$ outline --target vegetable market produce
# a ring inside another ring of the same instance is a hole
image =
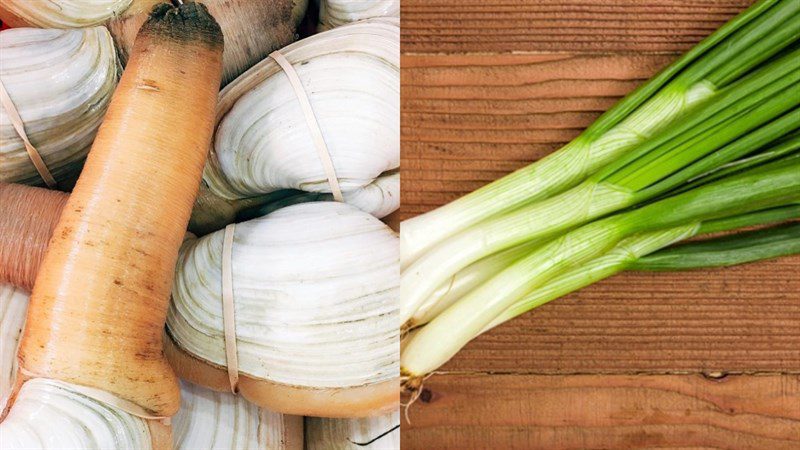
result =
[[[223,56],[223,70],[222,85],[227,84],[266,56],[272,51],[280,48],[295,40],[296,27],[306,10],[307,0],[262,0],[258,1],[246,0],[204,0],[203,3],[220,26],[225,37],[225,50]],[[110,21],[108,25],[123,61],[127,61],[137,32],[147,16],[146,11],[131,15]]]
[[[399,29],[397,19],[372,19],[321,33],[287,46],[280,51],[294,67],[307,93],[343,194],[359,196],[359,190],[371,190],[379,177],[393,174],[399,166]],[[332,193],[328,178],[296,93],[287,76],[273,58],[267,58],[225,87],[220,95],[214,143],[203,178],[212,192],[226,201],[265,195],[285,188],[320,193]],[[365,210],[386,212],[383,196],[376,196],[376,202]]]
[[[7,283],[30,290],[40,267],[49,240],[56,226],[62,210],[68,199],[68,194],[40,188],[0,182],[0,223],[0,283]]]
[[[186,382],[181,382],[181,408],[173,420],[173,441],[175,450],[193,450],[201,448],[234,449],[303,450],[303,418],[298,416],[286,416],[260,408],[238,396],[229,393],[212,391]]]
[[[606,165],[624,156],[672,123],[679,124],[700,105],[739,93],[748,98],[749,91],[739,88],[740,78],[797,40],[800,26],[798,15],[800,3],[789,0],[762,0],[726,24],[679,59],[608,111],[574,140],[560,150],[537,162],[436,210],[404,222],[401,256],[405,268],[450,238],[489,218],[501,216],[520,207],[537,203],[575,186]]]
[[[156,416],[174,415],[179,405],[177,379],[164,358],[162,340],[169,289],[179,249],[190,214],[212,132],[216,95],[221,75],[222,36],[218,26],[200,3],[187,3],[177,8],[165,3],[155,8],[140,32],[130,60],[118,86],[81,175],[57,225],[34,286],[28,315],[37,319],[26,324],[19,351],[20,369],[25,379],[47,378],[101,390],[135,405]]]
[[[240,395],[254,403],[281,413],[330,417],[360,417],[388,412],[398,406],[398,344],[397,299],[399,258],[397,236],[383,222],[349,205],[337,202],[311,202],[286,207],[264,217],[235,225],[231,250],[231,266]],[[218,391],[231,390],[223,318],[222,269],[224,230],[184,243],[179,259],[167,321],[168,340],[164,349],[179,377]]]
[[[479,333],[521,311],[516,309],[522,300],[524,311],[533,307],[530,299],[524,300],[529,294],[544,302],[589,284],[597,279],[583,280],[580,276],[591,277],[607,268],[620,270],[630,258],[634,259],[676,241],[701,233],[724,231],[735,227],[779,220],[797,216],[800,199],[800,158],[787,157],[762,167],[757,167],[638,208],[586,224],[534,249],[451,305],[414,333],[405,346],[401,360],[401,370],[407,378],[406,382],[412,390],[418,386],[423,377],[451,358],[462,346]],[[559,291],[553,296],[540,297],[541,291],[555,285]],[[578,280],[575,284],[561,280],[564,275],[577,274]],[[604,261],[594,268],[592,260],[604,256],[611,258],[611,262]]]
[[[0,31],[0,78],[23,123],[25,132],[54,178],[63,187],[69,187],[77,176],[107,108],[117,81],[117,60],[111,36],[103,26],[77,30],[65,30],[22,28]],[[7,110],[0,106],[0,182],[13,182],[44,185],[44,181],[34,165],[19,134],[14,128]]]
[[[103,449],[110,448],[140,450],[170,448],[170,436],[169,427],[154,421],[147,421],[81,394],[81,387],[53,380],[40,378],[25,383],[14,399],[14,406],[0,424],[0,441],[6,449],[27,449],[31,448],[48,449],[62,448]],[[24,325],[28,303],[28,293],[12,286],[0,284],[0,365],[2,369],[0,381],[0,410],[4,410],[15,380],[17,366],[16,351],[20,333]]]
[[[396,412],[382,416],[357,419],[331,419],[311,417],[306,419],[306,450],[326,450],[334,448],[338,450],[395,450],[400,449],[400,413]]]
[[[400,11],[400,4],[399,0],[369,0],[363,1],[341,0],[320,0],[320,4],[319,23],[318,30],[326,30],[361,20],[378,17],[399,17]]]

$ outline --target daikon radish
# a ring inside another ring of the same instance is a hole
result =
[[[177,8],[169,4],[157,5],[143,26],[82,173],[58,223],[33,290],[28,317],[19,352],[21,370],[26,378],[44,377],[104,390],[135,404],[158,416],[170,416],[180,407],[178,381],[162,354],[162,335],[174,267],[198,187],[212,131],[217,90],[221,79],[222,33],[202,3],[186,3]]]
[[[0,283],[7,283],[30,290],[37,274],[50,238],[68,198],[68,194],[56,191],[21,185],[0,183],[0,256]]]

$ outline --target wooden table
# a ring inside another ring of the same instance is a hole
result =
[[[411,425],[403,423],[403,449],[461,449],[709,448],[800,449],[800,257],[793,257],[735,268],[674,274],[623,274],[531,312],[476,339],[426,383],[421,399],[410,410]],[[624,95],[745,7],[750,0],[611,0],[544,0],[520,2],[505,0],[402,0],[402,219],[425,212],[541,157],[563,145]]]

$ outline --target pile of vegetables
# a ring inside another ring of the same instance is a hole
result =
[[[0,162],[0,172],[14,175],[0,179],[0,285],[3,414],[0,429],[4,448],[250,448],[301,449],[306,438],[322,448],[348,448],[351,437],[388,442],[399,434],[384,434],[386,421],[397,415],[399,359],[398,337],[399,239],[380,219],[399,207],[399,31],[397,19],[374,19],[316,35],[280,50],[293,68],[278,68],[273,50],[290,42],[306,6],[306,1],[249,2],[226,0],[156,2],[152,0],[41,3],[10,0],[0,5],[0,18],[11,24],[52,27],[56,29],[19,28],[1,32],[0,41],[16,58],[3,61],[1,75],[28,137],[58,181],[57,188],[71,193],[9,183],[44,184],[20,132],[2,115],[2,131],[15,145]],[[201,181],[209,150],[229,150],[253,152],[268,160],[230,158],[235,168],[222,176],[257,182],[251,190],[222,197]],[[296,72],[307,94],[343,195],[341,200],[310,141],[311,128],[298,112],[299,93],[287,84],[287,73]],[[235,318],[232,333],[226,331],[221,293],[229,260]],[[266,149],[234,140],[244,130],[266,140]],[[329,416],[304,432],[303,418],[286,414]],[[185,233],[190,222],[207,225],[200,237]],[[239,365],[231,365],[226,343],[235,342]],[[211,232],[230,224],[232,246],[223,246],[226,231]],[[229,392],[232,366],[240,379],[236,390]],[[218,95],[218,89],[261,60]],[[44,82],[57,86],[56,94],[40,88]],[[56,70],[71,76],[57,80]],[[332,417],[362,418],[340,422]]]
[[[797,227],[792,225],[658,251],[692,237],[796,220],[800,215],[800,52],[796,44],[800,36],[800,2],[763,0],[739,15],[609,110],[574,140],[552,155],[436,210],[402,223],[401,321],[407,337],[401,358],[401,369],[407,389],[416,391],[425,376],[441,366],[478,334],[531,309],[623,270],[674,270],[725,265],[797,253]]]

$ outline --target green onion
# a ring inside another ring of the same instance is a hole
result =
[[[800,199],[800,160],[765,171],[757,168],[633,210],[595,221],[575,229],[537,248],[459,300],[417,331],[407,344],[401,357],[401,364],[404,375],[412,378],[422,376],[434,370],[452,357],[459,349],[518,301],[557,277],[608,252],[625,239],[638,234],[683,226],[682,233],[703,230],[702,223],[775,207],[797,203]]]
[[[602,255],[598,261],[572,269],[571,273],[549,283],[536,291],[503,314],[504,319],[493,323],[488,329],[535,307],[562,296],[579,288],[595,282],[605,277],[597,278],[596,272],[607,270],[614,264],[623,264],[631,261],[620,260],[618,256],[646,254],[647,245],[662,243],[669,245],[672,241],[670,237],[673,231],[669,229],[649,233],[652,237],[644,235],[631,238],[633,243],[620,243],[622,255]],[[418,327],[427,323],[462,297],[531,251],[535,246],[523,245],[485,258],[461,271],[439,292],[427,303],[417,311],[408,324],[408,328]],[[703,223],[697,234],[713,233],[751,226],[777,223],[784,220],[800,218],[800,205],[789,206]],[[739,234],[734,237],[742,244],[735,254],[731,252],[724,254],[731,265],[796,253],[800,252],[795,243],[787,238],[787,246],[781,249],[770,247],[759,248],[756,241],[745,238],[746,234]],[[657,270],[645,268],[645,262],[656,260],[645,257],[631,262],[634,266],[625,267],[626,270]],[[702,248],[699,243],[694,243],[686,248],[698,255]],[[713,267],[710,263],[692,268]],[[653,258],[666,253],[665,251],[653,254]],[[777,231],[770,231],[776,236],[784,236]],[[667,268],[663,270],[679,270],[677,262],[674,269]],[[583,280],[579,287],[573,287],[579,283],[574,280]],[[629,248],[641,249],[628,252]],[[690,268],[687,260],[685,268]],[[723,238],[718,242],[726,242]],[[733,244],[729,244],[728,251]]]
[[[800,32],[800,1],[786,0],[782,1],[760,1],[726,24],[648,82],[621,101],[575,139],[559,151],[537,162],[438,209],[404,222],[401,230],[403,266],[407,266],[438,243],[488,218],[509,212],[521,206],[546,199],[576,185],[610,162],[615,160],[654,134],[683,117],[697,106],[714,98],[744,75],[796,41]]]
[[[629,266],[629,270],[654,271],[671,271],[718,267],[725,267],[772,258],[800,253],[800,223],[793,223],[773,228],[732,235],[706,241],[693,242],[678,246],[665,249],[639,259]]]
[[[794,94],[800,87],[800,50],[794,50],[760,68],[722,90],[717,96],[684,116],[682,120],[645,141],[573,188],[547,199],[486,220],[446,240],[428,251],[404,270],[401,286],[401,319],[404,324],[435,292],[438,287],[461,269],[489,255],[528,241],[540,240],[608,214],[656,197],[722,164],[734,161],[780,138],[800,126],[800,96]],[[404,235],[403,241],[411,239]]]
[[[650,270],[673,271],[735,265],[800,253],[800,224],[792,224],[736,234],[714,239],[689,243],[676,247],[662,248],[684,239],[703,234],[732,230],[736,228],[777,223],[784,220],[800,218],[800,205],[790,205],[724,219],[707,221],[698,226],[682,226],[636,235],[622,241],[609,252],[585,264],[574,268],[537,289],[505,311],[480,332],[481,333],[530,310],[613,275],[624,270]]]

